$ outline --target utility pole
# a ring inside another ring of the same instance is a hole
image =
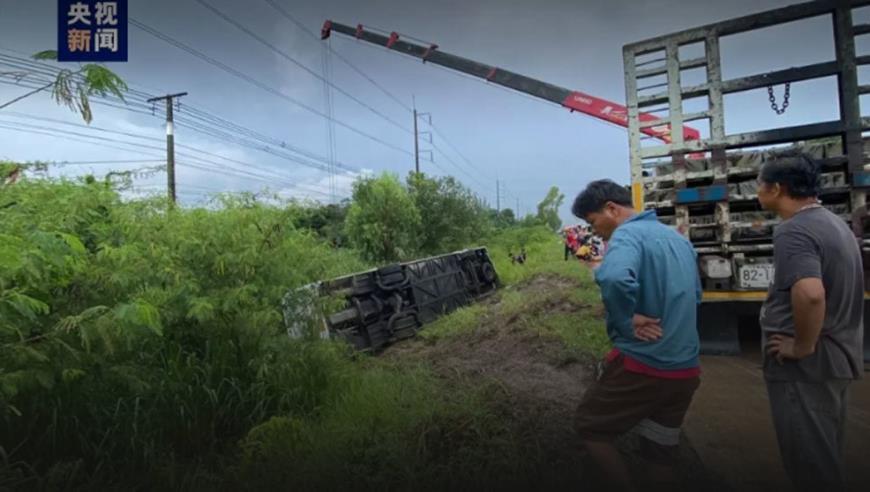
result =
[[[432,144],[433,140],[431,131],[418,132],[418,119],[422,117],[426,118],[429,125],[431,126],[431,113],[417,113],[415,99],[412,95],[413,117],[414,145],[415,171],[418,175],[420,172],[420,159],[419,138],[421,134],[428,134],[428,142]],[[429,154],[430,161],[434,163],[434,155],[432,149],[421,151]]]
[[[498,178],[496,181],[497,193],[497,213],[500,213],[500,186]]]
[[[418,117],[416,107],[413,107],[413,114],[414,142],[415,170],[418,175],[420,173],[419,160],[419,146],[418,123],[417,119]]]
[[[519,210],[519,200],[520,199],[516,198],[516,202],[515,217],[518,221],[520,213]]]
[[[174,154],[174,132],[173,105],[174,99],[179,98],[188,94],[187,92],[182,92],[149,99],[146,101],[152,103],[165,99],[166,107],[166,126],[167,148],[167,175],[168,195],[171,206],[176,203],[175,161]]]

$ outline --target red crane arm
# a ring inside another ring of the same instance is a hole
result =
[[[321,32],[322,39],[328,38],[333,31],[349,36],[421,59],[425,63],[433,63],[466,74],[484,79],[492,83],[559,104],[571,110],[580,112],[623,127],[627,127],[627,111],[626,106],[580,92],[567,89],[506,70],[440,51],[435,44],[424,45],[403,40],[398,33],[393,32],[388,36],[366,29],[361,25],[353,27],[326,20]],[[668,143],[671,142],[670,124],[664,122],[660,125],[641,128],[640,132]],[[701,137],[697,130],[684,126],[683,131],[684,140],[697,140]],[[657,116],[647,113],[640,113],[640,122],[647,122],[659,120]]]

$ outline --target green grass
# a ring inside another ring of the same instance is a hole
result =
[[[419,334],[420,337],[428,341],[435,342],[442,339],[470,332],[479,326],[482,317],[486,311],[485,306],[478,304],[474,304],[469,306],[461,308],[449,314],[438,319],[424,328]]]
[[[561,243],[554,241],[539,241],[526,249],[533,252],[525,265],[511,264],[509,260],[495,256],[494,261],[500,278],[505,284],[498,294],[495,303],[475,304],[462,308],[439,319],[421,330],[420,337],[432,342],[485,329],[497,330],[503,328],[503,323],[507,320],[522,324],[523,328],[545,336],[556,336],[571,350],[586,356],[602,356],[610,347],[600,307],[600,294],[592,279],[591,271],[572,258],[565,262],[562,256]],[[524,284],[541,277],[554,280],[535,289],[527,289]],[[508,250],[503,243],[496,242],[488,246],[491,253]],[[554,310],[554,306],[567,306],[570,312]]]
[[[571,350],[583,354],[589,354],[599,357],[603,356],[611,346],[605,330],[604,321],[590,316],[571,314],[558,314],[542,318],[538,326],[541,333],[557,335],[566,345]]]
[[[515,424],[492,405],[502,399],[504,389],[497,385],[480,387],[436,378],[426,365],[387,359],[363,357],[335,402],[315,414],[300,417],[278,416],[252,429],[241,443],[242,457],[234,472],[236,481],[249,489],[303,489],[315,482],[321,489],[342,488],[350,484],[363,489],[444,489],[476,482],[481,484],[516,483],[533,475],[540,456],[530,449]],[[481,331],[506,329],[507,321],[515,328],[561,341],[576,358],[600,357],[609,346],[598,306],[598,293],[588,272],[574,261],[563,262],[559,242],[529,244],[530,262],[521,266],[495,259],[504,286],[493,299],[461,308],[425,327],[418,336],[432,345]],[[508,249],[496,241],[487,245],[491,252]],[[539,279],[541,274],[551,281],[552,289]],[[524,283],[539,282],[533,291]]]
[[[0,489],[169,489],[173,490],[256,489],[304,489],[315,483],[342,489],[348,482],[363,488],[446,488],[472,476],[484,484],[523,476],[532,464],[510,418],[498,408],[499,388],[448,384],[428,367],[357,354],[341,343],[287,338],[279,302],[289,288],[370,267],[351,249],[335,249],[309,231],[293,228],[294,208],[273,207],[229,196],[223,208],[167,211],[159,200],[123,203],[114,191],[102,185],[39,181],[4,188],[0,212],[0,456]],[[599,303],[588,274],[576,261],[563,262],[559,237],[543,228],[504,230],[485,241],[504,287],[497,302],[478,303],[444,317],[421,332],[428,343],[437,343],[480,329],[498,329],[510,318],[517,326],[562,340],[572,350],[600,353],[600,322],[591,318],[594,309],[549,312],[554,301],[591,307]],[[571,280],[527,296],[521,285],[543,275]],[[529,261],[524,265],[511,265],[507,252],[517,253],[525,245]]]
[[[448,387],[422,367],[394,367],[371,360],[365,369],[354,376],[336,404],[325,408],[320,414],[297,418],[286,416],[275,417],[251,430],[241,443],[241,460],[233,472],[237,486],[250,490],[293,490],[322,489],[427,489],[447,487],[454,481],[466,483],[469,476],[486,483],[517,472],[516,465],[522,458],[515,453],[521,443],[513,442],[509,426],[488,408],[486,388],[464,388]]]

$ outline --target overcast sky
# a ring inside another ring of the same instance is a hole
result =
[[[325,19],[393,30],[438,44],[442,50],[621,103],[625,100],[621,49],[624,44],[662,34],[794,3],[784,0],[677,1],[465,0],[321,0],[317,1],[275,0],[311,30],[318,32]],[[552,184],[567,194],[562,219],[569,222],[571,198],[590,180],[606,177],[625,183],[629,182],[627,131],[540,100],[512,93],[365,43],[335,35],[330,46],[409,107],[414,96],[418,110],[430,113],[435,127],[435,163],[422,162],[423,171],[438,175],[453,174],[495,206],[497,178],[503,183],[502,206],[530,212]],[[188,104],[312,153],[328,156],[328,126],[324,118],[234,77],[130,25],[129,62],[109,65],[133,87],[155,94],[188,91],[178,114],[183,115]],[[129,0],[131,17],[323,113],[325,109],[323,82],[268,49],[193,0]],[[332,54],[332,83],[367,104],[368,108],[333,90],[333,112],[335,119],[399,148],[394,149],[336,125],[334,150],[339,161],[357,169],[405,174],[414,167],[412,134],[391,124],[371,109],[410,129],[413,117],[402,107]],[[192,168],[179,156],[178,187],[186,201],[207,190],[257,190],[266,185],[280,191],[290,182],[326,191],[327,175],[271,155],[178,128],[175,140],[236,161],[206,158],[227,167],[277,173],[286,178],[268,182]],[[830,19],[819,18],[722,40],[723,76],[727,78],[833,59]],[[833,79],[794,84],[788,113],[778,117],[770,111],[765,89],[727,97],[725,108],[728,133],[836,118],[838,111]],[[204,0],[320,74],[324,42],[308,36],[263,0]],[[161,159],[162,151],[126,151],[0,127],[0,159],[57,161]],[[0,0],[0,54],[24,55],[56,47],[56,0]],[[93,126],[158,138],[164,135],[162,112],[153,116],[95,105]],[[23,119],[18,113],[81,123],[79,118],[42,93],[0,111],[0,125],[23,124],[65,128],[58,123]],[[147,164],[97,164],[54,168],[51,175],[138,168]],[[162,175],[137,180],[137,188],[159,190],[166,181]],[[0,103],[26,92],[23,88],[0,83]],[[339,194],[347,194],[349,176],[338,179]],[[65,127],[83,134],[93,130]]]

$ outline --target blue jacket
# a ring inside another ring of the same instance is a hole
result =
[[[665,370],[692,368],[698,366],[699,341],[697,325],[697,306],[701,299],[701,289],[695,252],[690,242],[675,231],[658,221],[655,211],[650,210],[639,214],[626,221],[615,230],[608,245],[603,262],[595,273],[595,279],[600,288],[606,311],[607,333],[614,346],[626,355],[654,368]],[[652,343],[636,339],[633,334],[632,318],[635,313],[661,319],[662,338]]]

